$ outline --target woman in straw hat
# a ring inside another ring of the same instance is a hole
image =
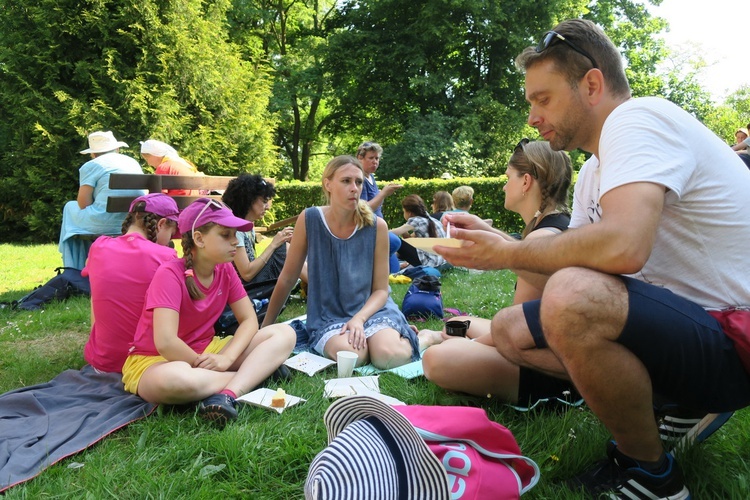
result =
[[[135,159],[119,153],[119,148],[129,146],[125,143],[116,140],[112,132],[97,131],[89,135],[88,142],[90,146],[79,153],[91,155],[90,160],[79,168],[79,188],[76,201],[68,201],[64,207],[59,246],[64,266],[79,269],[84,267],[91,241],[73,237],[77,235],[119,234],[125,215],[124,213],[106,213],[107,199],[112,193],[108,186],[110,174],[115,173],[142,174],[141,167]],[[137,197],[146,193],[142,190],[119,190],[118,195]]]

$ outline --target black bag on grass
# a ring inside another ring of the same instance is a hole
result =
[[[71,296],[82,295],[90,296],[90,286],[88,277],[83,277],[80,270],[74,268],[64,267],[59,267],[55,269],[57,275],[44,284],[36,288],[31,292],[18,300],[11,303],[11,307],[15,309],[30,310],[36,310],[42,308],[44,304],[54,301],[61,301],[66,299]]]
[[[274,279],[253,283],[247,283],[243,285],[248,296],[254,304],[259,326],[265,317],[268,307],[268,301],[278,280]],[[224,311],[214,325],[215,335],[222,337],[234,334],[239,324],[228,304]]]

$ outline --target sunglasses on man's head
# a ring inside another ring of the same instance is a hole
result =
[[[210,206],[214,207],[220,210],[223,209],[231,210],[227,205],[222,202],[212,199],[208,199],[208,201],[198,214],[194,220],[191,229],[191,236],[195,231],[196,223],[200,218],[204,214],[208,208]]]
[[[598,69],[598,66],[595,60],[591,55],[564,36],[554,31],[548,31],[543,37],[534,50],[538,53],[540,53],[559,42],[562,42],[575,51],[584,56],[592,63],[593,67]]]

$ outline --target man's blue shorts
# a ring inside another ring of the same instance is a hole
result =
[[[723,412],[736,410],[750,405],[750,375],[745,371],[732,341],[723,332],[718,322],[700,306],[665,289],[628,277],[622,277],[629,295],[629,310],[625,326],[617,341],[636,355],[646,367],[650,375],[654,393],[665,399],[687,408],[711,412]],[[523,303],[523,309],[528,326],[538,349],[547,347],[539,317],[540,300]]]

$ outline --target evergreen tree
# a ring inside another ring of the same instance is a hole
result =
[[[271,138],[275,122],[267,108],[271,84],[265,71],[242,59],[236,47],[227,41],[226,18],[229,0],[205,3],[198,0],[175,2],[148,0],[101,0],[93,3],[68,0],[41,0],[21,3],[9,0],[0,0],[0,35],[4,42],[0,49],[0,156],[0,190],[17,195],[4,197],[0,202],[0,231],[17,239],[49,240],[57,237],[63,204],[77,195],[79,166],[87,159],[77,153],[86,147],[86,136],[94,130],[112,130],[117,138],[131,144],[124,152],[138,158],[139,141],[154,137],[173,144],[179,152],[209,174],[234,174],[248,170],[274,176],[279,164]]]

